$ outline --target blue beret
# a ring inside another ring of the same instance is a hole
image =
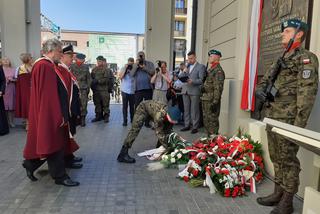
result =
[[[86,58],[86,55],[81,53],[77,53],[79,54],[76,54],[76,58],[81,59],[82,59],[82,60]]]
[[[289,27],[298,28],[298,26],[300,26],[300,30],[306,32],[308,31],[308,24],[307,24],[304,22],[298,19],[288,19],[290,20],[283,21],[281,24],[281,32],[283,32],[285,28]]]
[[[211,54],[220,55],[218,56],[222,57],[222,55],[220,51],[213,49],[208,52],[208,56],[213,55]]]
[[[178,107],[174,106],[170,107],[168,107],[168,111],[167,112],[171,120],[170,122],[177,123],[180,118],[181,114],[180,109],[179,111]]]

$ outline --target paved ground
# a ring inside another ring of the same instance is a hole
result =
[[[78,128],[77,140],[81,147],[77,155],[84,158],[84,165],[82,169],[68,171],[72,178],[81,182],[79,187],[71,188],[55,185],[48,175],[46,166],[42,167],[35,175],[40,179],[36,182],[29,181],[21,165],[22,159],[22,150],[25,143],[26,132],[19,128],[13,129],[10,134],[0,138],[0,213],[61,213],[65,214],[70,213],[124,213],[151,214],[155,213],[162,214],[205,214],[209,213],[226,214],[255,214],[259,213],[264,214],[269,213],[271,209],[257,205],[255,201],[256,197],[272,191],[272,182],[266,179],[262,184],[258,185],[258,194],[249,194],[245,197],[235,199],[222,197],[218,194],[210,195],[208,188],[192,188],[175,177],[177,173],[177,169],[162,169],[151,171],[149,166],[151,162],[143,158],[137,157],[136,153],[155,147],[156,141],[153,131],[149,129],[143,129],[138,139],[130,152],[136,157],[137,163],[131,165],[117,163],[116,157],[121,147],[122,142],[130,126],[122,127],[121,105],[111,105],[111,120],[109,124],[99,123],[92,124],[88,122],[86,128]],[[302,201],[295,200],[296,213],[301,213],[302,207]],[[185,138],[190,140],[197,137],[188,133],[181,133]],[[87,122],[93,118],[93,113],[88,115]],[[93,106],[89,104],[89,113],[93,111]]]

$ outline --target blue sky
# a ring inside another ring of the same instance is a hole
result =
[[[109,32],[139,33],[144,33],[145,19],[145,0],[41,0],[41,12],[57,25],[63,29],[74,30],[102,31]]]

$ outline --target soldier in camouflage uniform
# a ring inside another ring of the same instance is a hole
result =
[[[114,77],[115,75],[114,89],[115,99],[117,103],[120,103],[120,97],[121,93],[120,88],[120,82],[121,82],[118,74],[116,72],[115,74]]]
[[[225,74],[219,62],[222,53],[216,50],[212,50],[208,52],[209,59],[208,62],[208,68],[206,78],[202,90],[203,93],[201,97],[202,102],[203,116],[203,120],[205,129],[208,135],[209,136],[213,134],[218,134],[219,126],[219,118],[221,102],[221,94],[222,96]]]
[[[294,43],[284,58],[285,67],[281,67],[280,72],[274,84],[275,88],[278,89],[275,99],[265,110],[266,117],[290,124],[300,127],[305,127],[313,106],[316,97],[318,86],[318,60],[316,55],[301,47],[301,43],[304,39],[308,28],[307,24],[296,19],[292,19],[283,22],[281,26],[282,44],[285,48],[288,44],[290,39],[293,38],[298,26],[299,30],[294,39]],[[299,181],[300,163],[296,155],[300,147],[284,137],[271,132],[271,127],[267,127],[268,144],[271,162],[273,162],[275,174],[275,185],[274,192],[269,196],[257,198],[257,202],[262,205],[269,206],[278,205],[271,213],[274,214],[280,213],[285,214],[293,213],[293,206],[292,202],[294,194],[298,192]],[[262,80],[257,86],[257,90],[263,91],[267,84],[269,74],[272,69],[264,75]]]
[[[76,56],[76,63],[71,65],[70,68],[71,71],[75,76],[78,82],[80,89],[81,109],[81,126],[85,126],[85,118],[87,114],[87,110],[88,96],[90,89],[91,82],[91,78],[88,65],[84,64],[85,59],[86,55],[79,53]]]
[[[135,112],[132,124],[132,127],[129,132],[124,142],[121,150],[118,156],[117,160],[120,162],[130,163],[134,163],[136,160],[128,155],[128,150],[132,145],[134,141],[138,135],[145,121],[149,118],[154,122],[154,127],[156,134],[158,138],[158,142],[165,147],[167,147],[167,142],[169,134],[172,133],[172,126],[177,123],[180,116],[180,112],[177,108],[171,107],[168,110],[167,105],[160,102],[152,100],[147,100],[140,103],[137,108]]]
[[[112,73],[113,72],[104,65],[105,58],[103,56],[99,56],[95,59],[97,59],[97,66],[92,70],[91,75],[92,79],[92,83],[91,87],[93,91],[93,99],[95,107],[95,113],[96,115],[92,122],[96,122],[102,120],[103,118],[105,123],[109,122],[110,110],[109,106],[110,102],[110,94],[109,92],[110,88],[110,84],[112,84],[110,81]]]

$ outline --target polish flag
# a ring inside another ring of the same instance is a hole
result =
[[[258,61],[260,41],[260,36],[262,17],[263,0],[253,0],[253,4],[252,8],[251,17],[250,31],[248,47],[246,57],[246,61],[244,75],[243,85],[242,90],[241,109],[248,111],[254,111],[254,99],[255,99],[254,95],[255,87],[257,79]]]

